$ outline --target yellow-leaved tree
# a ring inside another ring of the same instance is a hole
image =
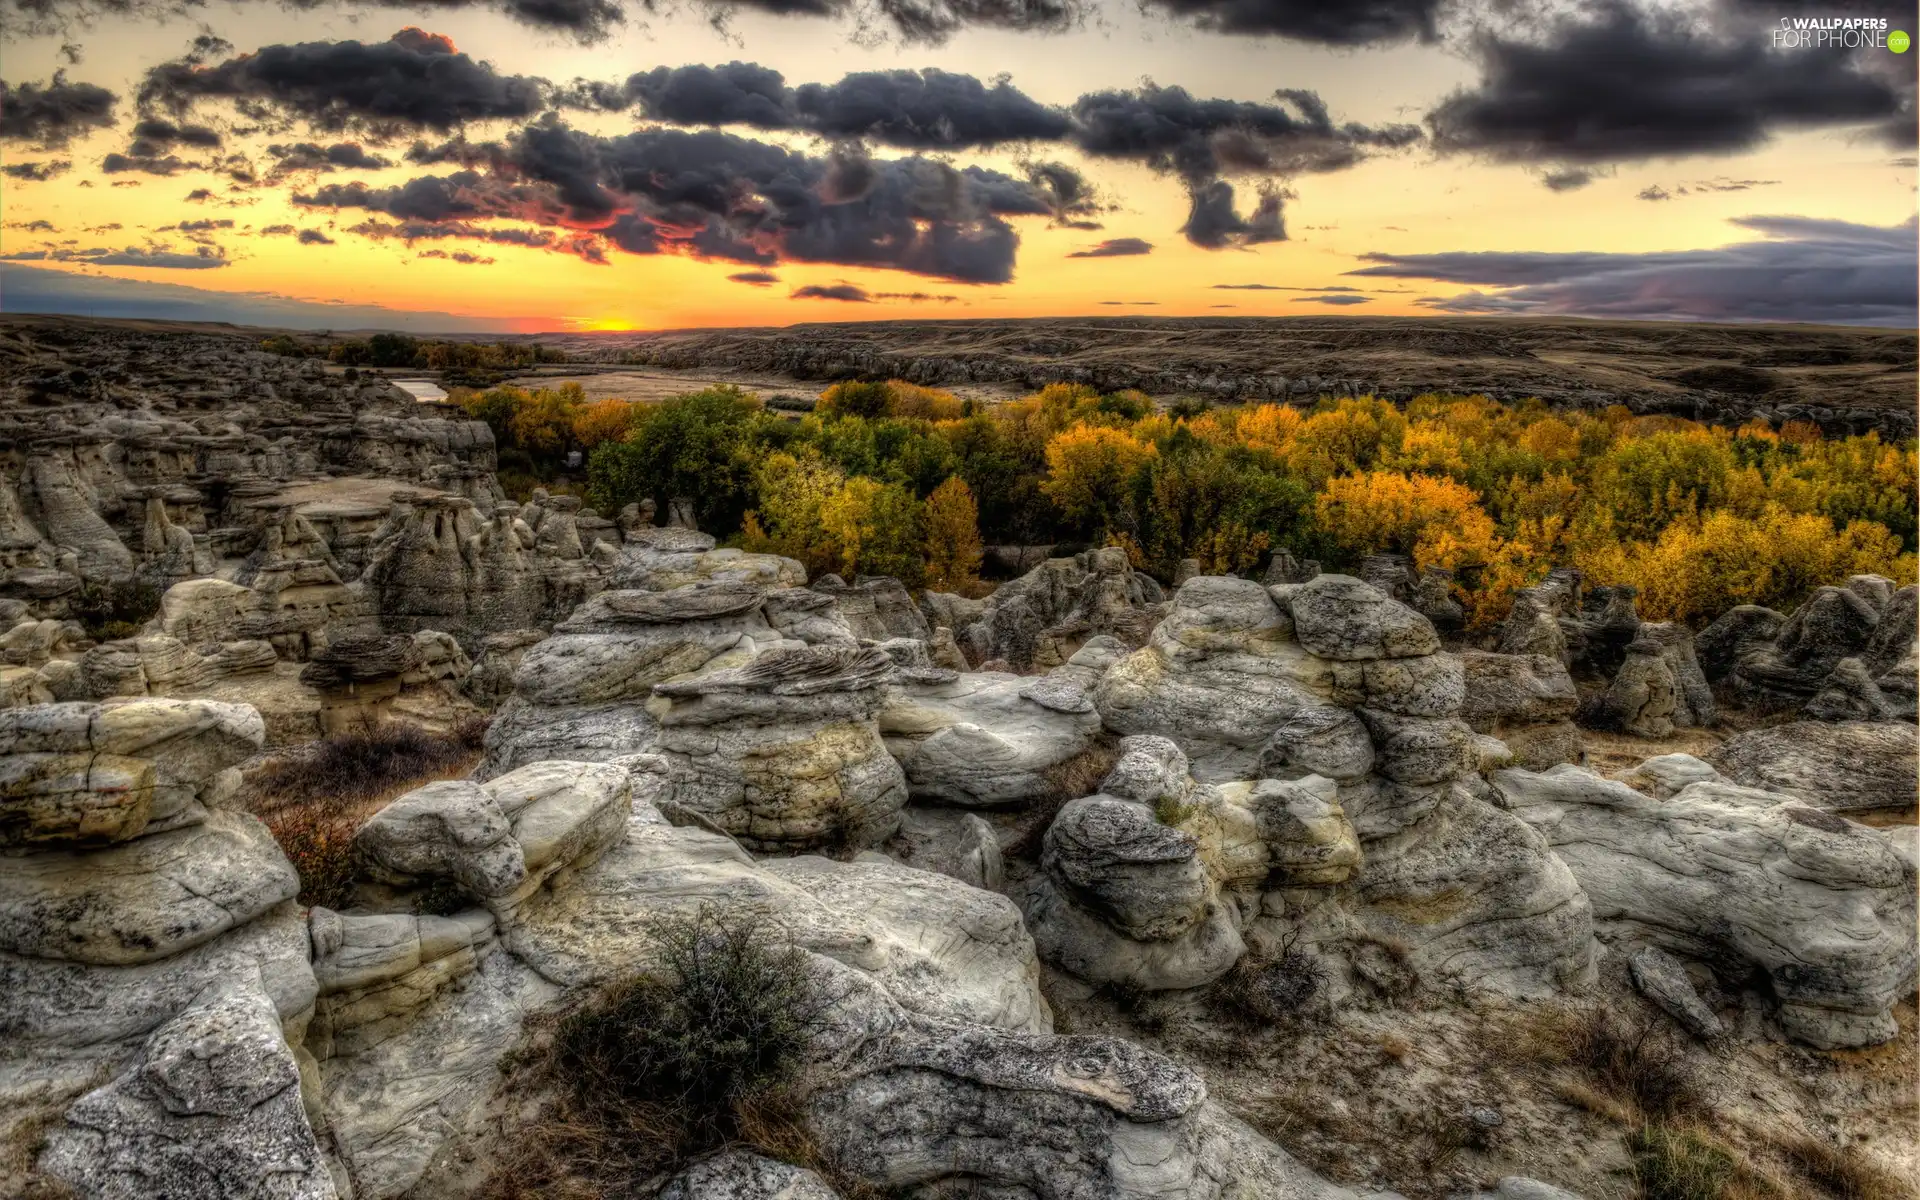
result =
[[[926,586],[930,589],[947,592],[963,592],[978,581],[978,570],[984,553],[978,526],[978,506],[971,491],[963,479],[952,475],[929,494],[925,507]]]
[[[1482,628],[1506,614],[1513,590],[1544,574],[1548,563],[1534,560],[1527,544],[1501,537],[1472,489],[1448,478],[1372,470],[1330,480],[1317,502],[1316,513],[1322,529],[1350,557],[1389,551],[1411,555],[1418,567],[1439,566],[1463,576],[1462,590],[1472,624]]]
[[[1148,467],[1159,454],[1154,445],[1122,430],[1095,426],[1078,426],[1057,434],[1046,443],[1047,476],[1041,486],[1066,521],[1080,531],[1100,538],[1111,532],[1136,530],[1132,501]]]

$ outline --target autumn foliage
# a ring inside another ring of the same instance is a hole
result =
[[[515,446],[565,445],[590,451],[595,503],[606,509],[640,498],[696,497],[704,527],[747,548],[794,556],[816,572],[896,575],[912,585],[959,591],[975,581],[985,544],[1122,545],[1138,567],[1169,581],[1186,558],[1208,573],[1257,573],[1279,548],[1337,571],[1389,550],[1450,571],[1472,619],[1482,626],[1504,615],[1512,592],[1560,565],[1579,566],[1595,584],[1633,584],[1646,617],[1701,622],[1740,602],[1791,608],[1819,585],[1862,571],[1914,578],[1916,444],[1888,444],[1873,434],[1829,439],[1809,425],[1718,427],[1670,417],[1636,417],[1624,409],[1556,412],[1536,401],[1507,406],[1480,396],[1421,396],[1401,407],[1375,397],[1330,397],[1310,406],[1158,404],[1136,392],[1104,393],[1082,384],[1054,384],[1021,399],[985,405],[922,386],[889,381],[836,383],[802,419],[767,412],[748,394],[721,388],[627,411],[569,394],[511,396],[505,436]],[[499,388],[466,403],[488,422]]]

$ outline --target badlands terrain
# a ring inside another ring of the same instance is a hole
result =
[[[1555,568],[1489,629],[1468,633],[1457,599],[1402,557],[1377,554],[1336,573],[1277,551],[1244,576],[1152,577],[1111,546],[1048,559],[976,596],[810,573],[795,559],[731,548],[647,505],[601,514],[570,494],[505,495],[490,427],[361,372],[261,352],[252,333],[9,318],[0,339],[0,1195],[95,1198],[706,1197],[712,1200],[1286,1200],[1900,1198],[1919,1174],[1915,989],[1916,584],[1867,574],[1822,581],[1793,612],[1742,604],[1697,627],[1642,619],[1634,593]],[[819,327],[550,343],[658,372],[760,371],[769,385],[866,373],[1017,389],[1059,378],[1256,398],[1362,387],[1529,390],[1569,405],[1629,393],[1657,409],[1911,431],[1912,334],[1489,322],[1138,322]]]
[[[541,340],[583,358],[776,387],[788,379],[822,384],[846,377],[893,378],[980,395],[1011,397],[1059,380],[1089,383],[1106,392],[1132,387],[1156,396],[1196,395],[1218,400],[1313,398],[1320,394],[1375,394],[1402,400],[1424,392],[1483,393],[1509,402],[1535,396],[1557,404],[1594,408],[1619,403],[1635,410],[1725,421],[1812,419],[1833,431],[1876,429],[1902,437],[1913,435],[1916,338],[1912,332],[1839,327],[1763,325],[1745,326],[1559,319],[1413,318],[1161,318],[1139,317],[820,323],[761,329],[543,335]]]

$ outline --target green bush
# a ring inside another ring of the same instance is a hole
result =
[[[746,1144],[771,1157],[823,1169],[795,1112],[794,1091],[831,997],[817,987],[804,952],[772,934],[754,916],[705,908],[657,918],[646,929],[657,952],[652,970],[615,984],[547,1025],[551,1031],[502,1063],[516,1111],[533,1114],[502,1143],[501,1162],[479,1194],[480,1200],[566,1200],[653,1194],[647,1187],[694,1156],[727,1144]]]
[[[804,1065],[823,1010],[803,951],[773,938],[758,919],[704,907],[695,912],[659,919],[648,929],[658,954],[658,970],[621,983],[563,1019],[556,1037],[556,1062],[583,1103],[651,1109],[678,1155],[698,1153],[739,1137],[742,1109],[795,1078]]]
[[[162,595],[161,589],[153,583],[133,577],[124,579],[87,583],[68,601],[69,613],[83,628],[89,637],[100,642],[136,636],[143,625],[159,612]]]

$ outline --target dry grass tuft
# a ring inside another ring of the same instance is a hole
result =
[[[1777,1149],[1797,1175],[1840,1200],[1912,1200],[1918,1191],[1913,1183],[1847,1149],[1825,1140],[1804,1133],[1781,1136],[1776,1143]]]
[[[1101,739],[1080,753],[1044,770],[1047,787],[1018,822],[1014,838],[1004,852],[1011,857],[1036,862],[1040,856],[1045,834],[1064,805],[1074,799],[1094,794],[1119,758],[1118,745],[1109,739]]]
[[[1605,1100],[1643,1121],[1663,1121],[1708,1111],[1698,1066],[1691,1052],[1663,1016],[1652,1011],[1631,1019],[1606,1006],[1598,1004],[1571,1009],[1545,1010],[1521,1025],[1514,1052],[1539,1062],[1568,1064],[1577,1067]],[[1580,1103],[1591,1111],[1612,1115],[1610,1104]]]
[[[1315,1003],[1325,990],[1327,971],[1319,959],[1290,942],[1252,948],[1209,990],[1209,999],[1218,1011],[1244,1024],[1258,1026],[1297,1022],[1315,1015],[1319,1010]]]
[[[350,850],[353,837],[360,825],[395,797],[434,780],[464,777],[480,759],[486,722],[474,719],[446,734],[432,734],[410,725],[394,723],[319,740],[268,761],[249,775],[243,795],[245,806],[262,818],[299,874],[302,904],[339,908],[350,902],[354,882]]]

